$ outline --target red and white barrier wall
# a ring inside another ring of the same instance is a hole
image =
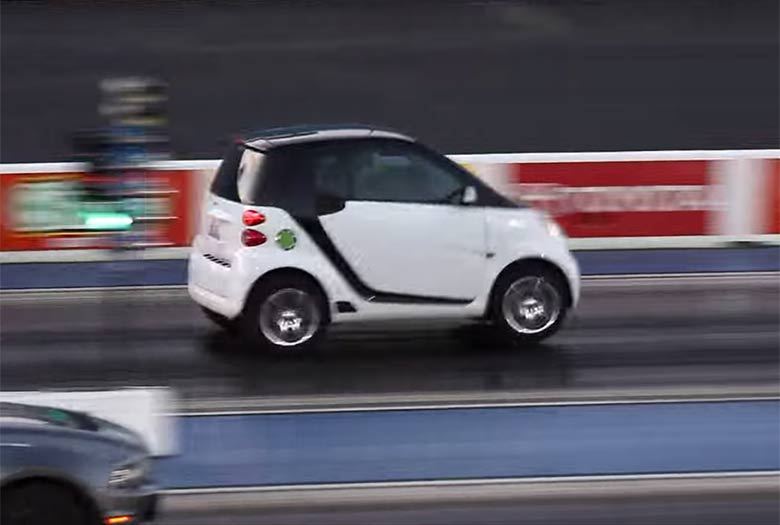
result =
[[[451,157],[512,198],[521,198],[553,214],[567,232],[574,248],[583,249],[716,246],[731,241],[780,242],[780,150],[739,150],[731,151],[691,151],[457,155]],[[75,189],[92,179],[78,163],[42,164],[0,164],[0,253],[4,262],[27,260],[79,260],[96,257],[95,252],[107,246],[107,235],[72,228],[67,221]],[[149,215],[142,223],[150,252],[161,258],[184,256],[195,228],[199,205],[218,161],[173,161],[154,165],[135,175],[146,183],[139,195]],[[20,202],[29,207],[20,214]]]
[[[741,240],[780,233],[780,150],[760,151],[589,153],[452,156],[456,160],[465,164],[504,193],[526,200],[554,215],[572,238],[583,238],[707,236],[728,237]]]

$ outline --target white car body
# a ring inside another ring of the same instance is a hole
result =
[[[338,211],[303,220],[283,207],[247,204],[210,193],[205,199],[199,232],[195,238],[189,264],[189,293],[198,304],[229,319],[240,317],[254,284],[274,270],[294,269],[314,277],[328,299],[330,323],[358,322],[372,320],[443,318],[484,318],[496,278],[516,261],[536,261],[556,268],[565,279],[569,293],[569,308],[579,300],[580,278],[577,264],[567,248],[567,239],[555,223],[541,212],[528,207],[381,201],[369,200],[346,200]],[[290,144],[377,137],[417,144],[402,135],[358,128],[353,130],[326,130],[278,139],[261,139],[252,143],[259,147],[278,147]],[[264,216],[264,222],[254,228],[269,240],[255,247],[242,244],[242,217],[246,210],[255,210]],[[275,240],[282,232],[295,234],[295,247],[283,246]],[[258,161],[251,153],[242,156],[239,174],[244,167]],[[476,191],[488,192],[482,185]]]

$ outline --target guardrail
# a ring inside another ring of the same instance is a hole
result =
[[[603,152],[454,155],[450,157],[508,196],[525,200],[555,216],[571,239],[573,249],[618,249],[712,247],[736,243],[780,243],[780,150],[732,150],[718,151]],[[4,262],[65,261],[115,257],[103,251],[111,242],[105,231],[80,228],[73,218],[85,188],[96,177],[86,172],[86,165],[75,163],[0,164],[0,191],[3,213],[0,222],[0,258]],[[200,202],[219,161],[172,161],[150,164],[130,175],[141,187],[136,204],[142,215],[140,247],[152,248],[147,257],[160,259],[184,257],[197,225]]]

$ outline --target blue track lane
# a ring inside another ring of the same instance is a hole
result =
[[[730,272],[780,271],[780,247],[733,248],[581,251],[575,253],[584,275],[666,274],[673,273]],[[187,274],[187,260],[162,260],[156,261],[84,262],[80,263],[19,263],[3,264],[0,268],[0,289],[31,289],[121,286],[153,286],[186,284]]]
[[[185,417],[180,420],[181,455],[158,461],[157,478],[165,488],[394,481],[442,479],[764,470],[780,469],[780,402],[773,401],[727,402],[434,410]]]

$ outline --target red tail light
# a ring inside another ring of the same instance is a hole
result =
[[[266,219],[265,215],[257,211],[253,210],[244,210],[242,217],[242,221],[245,226],[256,226],[264,223]]]
[[[261,232],[255,230],[249,229],[242,230],[241,239],[243,246],[251,247],[261,245],[267,241],[267,237]]]

